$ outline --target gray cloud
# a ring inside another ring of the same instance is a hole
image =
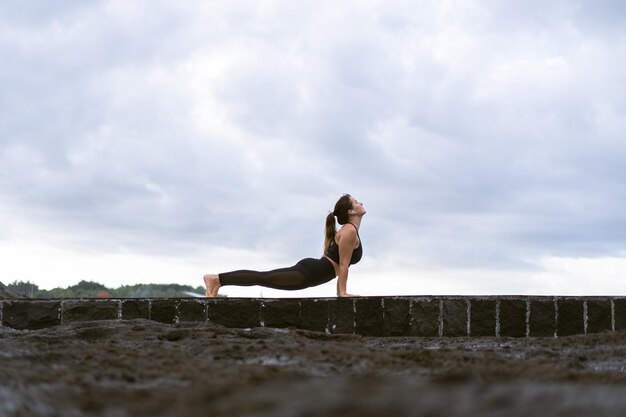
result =
[[[324,216],[339,195],[350,191],[365,202],[369,211],[363,232],[369,254],[379,258],[399,256],[409,263],[446,267],[529,268],[541,255],[604,256],[624,251],[623,215],[626,199],[623,157],[625,64],[624,29],[616,23],[623,8],[617,4],[594,7],[594,14],[566,1],[549,4],[484,2],[453,9],[435,2],[397,2],[392,5],[326,8],[318,5],[222,5],[215,3],[132,2],[64,3],[63,8],[12,2],[0,5],[0,53],[8,64],[0,67],[0,186],[3,206],[24,214],[33,223],[71,236],[71,244],[113,250],[122,246],[145,253],[200,252],[216,246],[250,249],[268,247],[290,260],[319,253]]]

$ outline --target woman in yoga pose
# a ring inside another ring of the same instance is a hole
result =
[[[292,267],[276,269],[269,271],[261,271],[241,270],[216,274],[208,274],[204,276],[207,297],[216,297],[220,287],[228,285],[245,286],[257,285],[284,290],[297,290],[319,285],[338,277],[337,292],[337,297],[347,297],[356,296],[346,292],[349,266],[358,263],[362,256],[362,246],[358,231],[363,217],[366,212],[362,204],[349,194],[345,194],[337,201],[333,212],[329,213],[326,219],[324,251],[324,255],[320,258],[305,258]],[[335,218],[342,227],[337,232],[335,224]]]

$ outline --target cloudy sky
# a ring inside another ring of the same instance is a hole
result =
[[[297,1],[90,1],[4,0],[0,6],[0,281],[31,280],[43,288],[65,287],[86,278],[112,286],[151,282],[202,285],[202,274],[243,268],[262,269],[289,266],[301,258],[321,256],[324,218],[341,194],[348,192],[364,203],[368,212],[360,229],[366,255],[350,272],[348,291],[363,294],[626,294],[626,3],[619,1]],[[234,296],[334,296],[333,283],[298,292],[226,287],[222,292]]]

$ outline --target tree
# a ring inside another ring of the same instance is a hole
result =
[[[16,282],[12,285],[18,286],[19,290],[11,289],[15,292],[19,292],[28,295],[32,293],[32,298],[95,298],[100,292],[106,292],[115,298],[134,298],[167,297],[187,297],[191,293],[204,294],[205,288],[201,286],[195,288],[189,285],[171,284],[146,284],[126,285],[116,288],[109,288],[102,284],[91,281],[82,280],[77,284],[63,288],[54,288],[50,290],[39,289],[38,286],[32,283]]]
[[[79,283],[73,286],[68,287],[68,289],[71,289],[77,291],[86,291],[95,292],[105,290],[107,290],[107,287],[102,284],[96,282],[90,281],[81,280]]]
[[[9,289],[16,292],[27,296],[33,298],[39,290],[39,287],[35,284],[29,281],[25,282],[26,281],[15,281],[7,286]]]

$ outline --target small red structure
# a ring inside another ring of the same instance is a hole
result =
[[[103,290],[99,292],[98,292],[96,296],[96,298],[112,298],[112,295],[108,292]]]

